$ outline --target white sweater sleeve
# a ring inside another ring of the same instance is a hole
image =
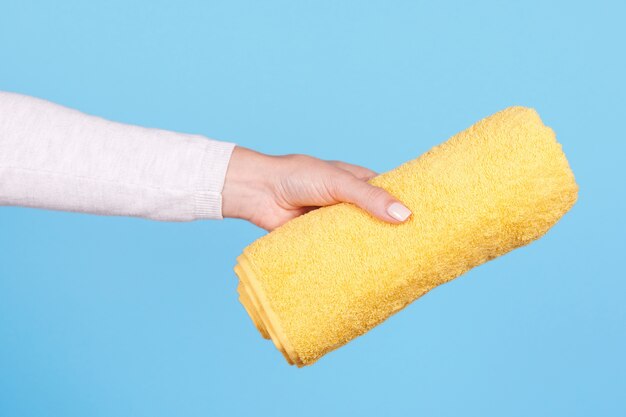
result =
[[[181,221],[222,218],[222,190],[228,164],[235,144],[208,139],[203,136],[179,133],[112,122],[39,99],[12,93],[0,92],[0,205],[11,205],[109,215],[135,216],[158,220]]]

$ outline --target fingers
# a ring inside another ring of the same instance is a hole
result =
[[[342,161],[336,161],[327,161],[330,163],[338,168],[339,168],[350,173],[356,177],[363,180],[368,180],[378,175],[375,171],[369,169],[364,167],[352,164],[347,163]]]
[[[399,201],[385,190],[351,176],[346,175],[341,177],[341,179],[335,182],[333,193],[337,200],[353,203],[381,220],[392,223],[401,223],[407,220],[411,216],[411,211]]]

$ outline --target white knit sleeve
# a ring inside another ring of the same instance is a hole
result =
[[[235,144],[213,140],[200,136],[123,124],[88,115],[44,100],[12,93],[0,92],[0,205],[20,206],[108,215],[135,216],[158,220],[179,221],[222,218],[222,191],[227,168]]]

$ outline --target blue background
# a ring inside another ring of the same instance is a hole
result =
[[[625,191],[625,8],[623,2],[522,2],[322,1],[177,1],[3,1],[0,10],[0,89],[33,95],[118,121],[206,135],[272,153],[305,153],[328,159],[341,159],[384,171],[418,155],[481,118],[512,104],[536,107],[546,123],[555,129],[581,186],[579,203],[544,239],[478,268],[461,278],[435,290],[372,331],[305,369],[290,368],[271,343],[262,340],[237,300],[234,262],[241,249],[264,232],[239,220],[170,223],[0,207],[0,416],[318,416],[323,415],[542,416],[622,416],[626,414],[626,282],[623,271],[626,201]]]

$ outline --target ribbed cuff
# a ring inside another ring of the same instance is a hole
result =
[[[208,139],[204,152],[194,198],[194,210],[193,215],[194,219],[223,219],[222,210],[222,192],[224,185],[227,170],[233,150],[236,145],[235,143],[219,141]]]

